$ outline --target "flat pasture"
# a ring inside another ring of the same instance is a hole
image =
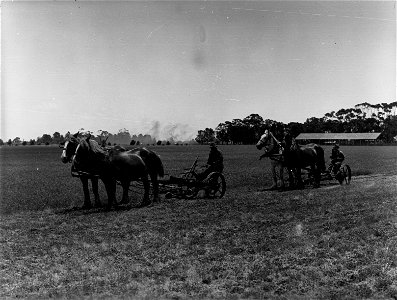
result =
[[[271,184],[268,159],[258,160],[260,153],[254,146],[220,146],[224,155],[227,189],[224,198],[215,200],[198,198],[194,200],[167,199],[149,208],[104,212],[101,208],[87,211],[70,209],[83,204],[82,183],[70,175],[70,164],[61,164],[59,147],[0,147],[1,212],[0,229],[0,297],[41,298],[123,298],[146,299],[159,298],[186,299],[197,298],[230,299],[254,298],[291,299],[316,299],[397,298],[397,147],[341,147],[353,172],[352,184],[346,186],[324,181],[319,189],[263,192],[257,191]],[[198,155],[200,164],[205,164],[209,146],[156,146],[151,148],[162,157],[166,173],[176,175],[191,164]],[[104,187],[100,184],[101,202],[107,202]],[[329,160],[330,148],[325,147],[326,160]],[[133,193],[132,200],[141,195]]]

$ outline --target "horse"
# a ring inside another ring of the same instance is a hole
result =
[[[87,174],[79,176],[83,186],[84,196],[84,204],[82,209],[88,209],[92,208],[92,204],[90,198],[89,188],[88,182],[90,178],[95,201],[95,207],[100,207],[102,206],[99,195],[98,188],[98,177],[91,174]],[[66,136],[68,139],[64,144],[59,147],[63,149],[61,159],[63,163],[71,163],[77,147],[79,143],[78,139],[77,139],[79,132],[71,136],[69,131]],[[72,167],[71,171],[73,175],[77,171]]]
[[[261,159],[267,156],[270,160],[271,164],[271,170],[273,182],[272,186],[266,190],[274,190],[278,189],[278,177],[280,180],[280,189],[285,189],[284,174],[284,170],[286,167],[282,153],[282,149],[281,144],[275,137],[271,131],[266,130],[259,140],[256,145],[257,149],[260,150],[265,147],[265,153],[259,157]],[[290,169],[287,169],[289,175],[289,179],[290,187],[292,187],[293,183],[293,176]]]
[[[283,163],[289,171],[292,170],[296,178],[298,187],[303,188],[303,184],[301,176],[301,169],[310,167],[311,172],[313,172],[314,177],[315,181],[314,183],[314,187],[320,187],[321,173],[325,169],[325,165],[324,152],[323,148],[316,144],[298,145],[295,139],[293,139],[292,144],[285,147],[281,151]],[[270,140],[274,140],[271,143],[279,144],[279,147],[283,147],[281,143],[274,136],[271,132],[267,130],[261,138],[257,144],[257,148],[262,147]]]
[[[326,170],[324,154],[324,149],[320,146],[314,143],[303,145],[299,145],[294,138],[290,147],[284,151],[284,156],[286,164],[289,168],[293,169],[297,180],[298,187],[303,188],[303,183],[301,177],[301,169],[304,169],[310,167],[310,170],[314,176],[314,182],[313,186],[317,188],[320,186],[321,176],[321,172]]]
[[[159,186],[158,177],[164,177],[164,168],[161,159],[155,152],[148,149],[144,147],[142,148],[136,148],[128,150],[120,146],[116,146],[110,150],[110,153],[123,152],[128,155],[132,154],[140,156],[144,162],[147,168],[148,173],[150,177],[153,187],[154,202],[159,202]]]
[[[99,146],[97,142],[88,138],[79,140],[74,136],[75,139],[71,139],[64,151],[74,148],[75,152],[72,161],[72,168],[77,171],[87,174],[96,175],[101,179],[105,186],[108,197],[108,204],[107,208],[111,209],[113,202],[117,205],[115,193],[116,191],[116,182],[120,181],[123,188],[123,194],[121,203],[128,203],[128,192],[131,180],[142,180],[144,187],[144,199],[141,206],[145,206],[150,204],[149,193],[150,186],[148,178],[148,172],[145,164],[142,158],[138,155],[133,153],[129,153],[115,149],[108,151]],[[68,160],[62,156],[62,161]],[[75,144],[72,146],[68,145]]]
[[[144,162],[147,168],[153,187],[154,202],[159,202],[159,186],[158,177],[164,177],[164,167],[160,157],[153,151],[143,147],[144,148],[135,148],[126,152],[128,153],[132,153],[140,156]]]

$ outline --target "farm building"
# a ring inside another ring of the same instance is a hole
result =
[[[373,144],[377,144],[382,142],[378,139],[381,133],[300,133],[296,138],[299,142],[306,143],[312,142],[320,144],[331,144],[337,142],[341,144],[358,145]]]

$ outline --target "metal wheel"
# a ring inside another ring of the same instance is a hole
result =
[[[351,169],[349,165],[343,165],[340,170],[340,178],[338,178],[340,184],[347,183],[345,184],[350,184],[351,180]]]
[[[210,198],[222,198],[224,195],[226,191],[226,184],[225,179],[223,174],[218,172],[212,172],[206,180],[208,184],[206,188],[206,195]]]
[[[189,182],[180,186],[180,190],[181,198],[187,199],[191,199],[197,196],[197,195],[199,191],[198,187],[195,185],[195,181],[193,180]]]

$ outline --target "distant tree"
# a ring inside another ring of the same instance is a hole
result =
[[[61,143],[61,134],[59,132],[55,132],[52,137],[52,143],[57,144]]]
[[[310,117],[312,118],[308,118],[303,125],[304,125],[304,128],[305,132],[312,133],[319,133],[324,132],[323,125],[324,123],[323,118]]]
[[[162,143],[162,141],[160,140],[159,141],[158,140],[156,144],[158,145],[161,145]]]
[[[7,145],[10,146],[12,145],[12,141],[10,138],[7,142]]]
[[[13,139],[12,144],[16,146],[20,145],[21,143],[20,137],[17,137]]]
[[[3,146],[4,144],[4,142],[1,138],[0,140],[0,146]]]
[[[131,136],[128,130],[124,128],[122,130],[121,128],[115,137],[115,142],[117,142],[119,144],[129,144],[131,140]]]
[[[248,134],[249,136],[249,127],[240,119],[233,119],[230,125],[230,130],[229,128],[230,136],[230,140],[235,144],[244,144],[247,139]]]
[[[44,135],[40,138],[40,142],[45,144],[47,145],[51,143],[52,142],[52,138],[51,135],[47,134],[42,134]]]
[[[142,143],[139,141],[137,141],[136,144],[138,146]]]
[[[207,128],[204,130],[200,130],[199,129],[198,134],[195,140],[200,144],[208,143],[216,141],[215,140],[215,131],[211,128]]]
[[[195,139],[196,142],[200,144],[204,144],[205,140],[205,137],[204,130],[199,130],[197,135]]]
[[[297,137],[300,133],[304,132],[304,128],[303,124],[296,122],[289,122],[287,126],[290,130],[290,132],[293,137]]]
[[[169,140],[168,142],[167,140],[166,145],[170,145],[171,144]]]
[[[132,145],[132,146],[136,144],[137,142],[135,140],[131,140],[130,145]]]
[[[36,143],[37,142],[33,139],[30,139],[29,144],[31,145],[35,145]]]
[[[256,114],[252,114],[243,119],[243,122],[248,129],[247,131],[247,135],[245,139],[245,142],[251,144],[256,142],[260,137],[263,133],[264,125],[264,121],[262,117],[260,115]]]
[[[215,128],[216,138],[220,143],[225,144],[223,143],[228,144],[230,141],[229,126],[230,122],[224,122],[226,123],[221,123]]]
[[[27,145],[27,141],[24,140],[22,143],[23,146],[26,146]]]
[[[106,143],[109,138],[111,134],[108,131],[104,130],[98,130],[98,136],[99,142],[102,146],[106,146]]]
[[[394,137],[396,137],[397,135],[397,116],[388,116],[390,117],[386,118],[383,124],[383,131],[381,137],[384,141],[389,143],[391,142],[395,142]]]

